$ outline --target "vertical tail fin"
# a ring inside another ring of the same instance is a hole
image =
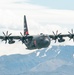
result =
[[[28,30],[26,18],[25,14],[24,16],[24,35],[29,35]]]

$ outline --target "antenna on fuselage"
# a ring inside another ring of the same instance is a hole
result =
[[[26,18],[25,14],[24,16],[24,35],[29,35],[28,30]]]

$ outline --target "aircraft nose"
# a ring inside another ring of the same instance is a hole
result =
[[[46,44],[49,44],[50,42],[50,40],[46,38],[45,41]]]
[[[50,39],[46,38],[44,42],[44,47],[48,47],[50,44]]]

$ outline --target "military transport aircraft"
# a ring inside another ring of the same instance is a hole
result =
[[[0,38],[3,42],[4,40],[6,45],[6,43],[13,44],[16,42],[13,40],[17,40],[22,41],[22,44],[25,44],[28,50],[29,48],[29,50],[38,49],[45,48],[49,46],[51,42],[51,38],[53,40],[55,40],[55,44],[58,39],[58,43],[59,41],[60,43],[65,41],[66,40],[62,37],[69,37],[71,41],[72,38],[74,42],[74,37],[73,30],[72,28],[71,32],[67,32],[70,34],[63,34],[59,33],[59,35],[57,30],[55,34],[52,30],[53,34],[54,35],[46,35],[42,33],[39,34],[41,35],[33,35],[35,36],[29,35],[27,24],[26,17],[24,14],[24,33],[23,35],[20,31],[21,36],[12,36],[11,37],[12,33],[8,34],[8,30],[5,34],[3,31],[3,35],[5,36],[0,36]]]

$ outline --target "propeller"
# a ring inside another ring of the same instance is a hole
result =
[[[33,37],[34,36],[29,36],[23,35],[20,31],[21,37],[19,40],[20,41],[22,41],[22,45],[24,43],[28,43],[29,39],[32,39]]]
[[[73,30],[72,28],[70,33],[68,30],[69,35],[69,39],[70,37],[69,42],[72,38],[74,42],[74,37]]]
[[[23,45],[24,41],[24,36],[20,31],[21,37],[19,40],[20,42],[21,40]]]
[[[58,38],[60,34],[61,36],[61,33],[58,34],[58,30],[57,29],[56,34],[53,30],[52,32],[54,35],[53,39],[55,40],[55,44]]]
[[[5,43],[6,45],[7,41],[8,39],[9,41],[9,36],[13,33],[8,34],[8,30],[6,33],[2,32],[4,36],[5,37],[1,40],[6,42]]]

